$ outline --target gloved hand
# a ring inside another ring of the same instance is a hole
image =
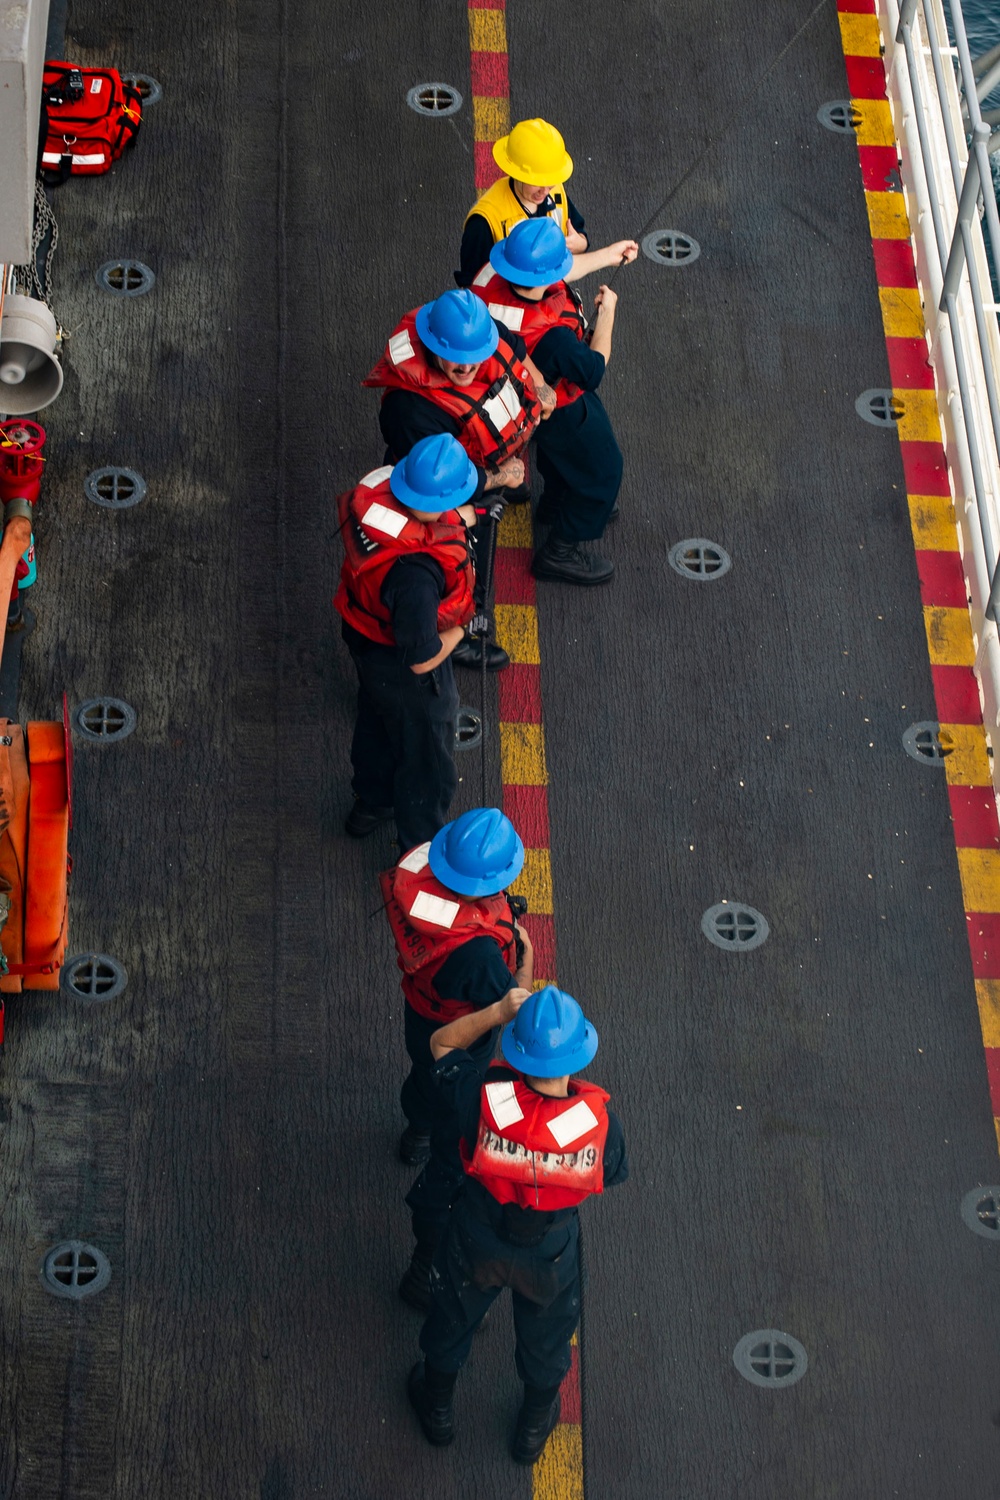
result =
[[[489,629],[489,621],[487,616],[483,614],[476,614],[467,626],[467,632],[470,638],[488,637]]]

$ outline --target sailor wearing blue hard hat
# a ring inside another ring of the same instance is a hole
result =
[[[473,279],[472,288],[487,306],[489,312],[524,339],[526,352],[556,396],[556,409],[537,434],[537,465],[545,487],[535,519],[551,527],[546,541],[535,553],[531,570],[537,578],[587,585],[609,582],[615,569],[611,560],[580,545],[601,538],[608,523],[614,517],[623,468],[622,457],[606,412],[596,392],[610,359],[617,295],[606,285],[600,287],[594,301],[595,318],[589,331],[580,299],[566,283],[574,262],[563,234],[550,218],[522,220],[491,250],[489,264]],[[622,242],[622,264],[634,260],[639,250],[635,241]]]
[[[342,633],[356,667],[359,684],[358,709],[351,751],[355,803],[345,822],[346,832],[361,838],[394,816],[401,845],[406,849],[432,837],[445,822],[457,783],[454,761],[454,737],[459,701],[450,658],[475,610],[468,529],[476,519],[469,503],[477,485],[476,471],[459,443],[448,435],[424,438],[400,463],[373,471],[338,501],[345,555],[334,605],[343,618]]]
[[[457,438],[476,467],[477,485],[471,500],[484,517],[491,502],[483,496],[525,499],[523,452],[545,409],[554,408],[555,396],[545,387],[540,395],[521,340],[496,322],[484,304],[468,290],[451,290],[406,314],[390,335],[383,356],[362,384],[384,390],[378,421],[387,446],[386,461],[403,457],[420,438],[445,432]],[[481,666],[481,643],[468,637],[453,653],[453,663],[464,666]],[[487,570],[485,547],[492,541],[492,529],[481,522],[475,534],[478,573],[484,578]],[[490,642],[486,651],[486,668],[499,671],[509,663],[500,646]],[[476,605],[483,611],[489,602],[479,592]]]
[[[402,977],[405,1043],[412,1067],[399,1095],[407,1124],[399,1143],[399,1159],[414,1166],[431,1159],[408,1196],[416,1247],[399,1291],[405,1300],[424,1310],[428,1307],[430,1262],[463,1174],[454,1133],[432,1074],[434,1060],[429,1046],[435,1032],[452,1020],[495,1003],[512,990],[529,986],[533,975],[533,946],[518,919],[526,904],[506,894],[525,862],[523,844],[510,820],[497,808],[476,808],[444,826],[432,840],[406,852],[395,867],[379,876]],[[488,1029],[468,1052],[482,1075],[493,1055],[495,1035]]]
[[[515,1462],[532,1465],[540,1456],[560,1414],[559,1387],[571,1364],[571,1341],[580,1314],[579,1204],[592,1194],[626,1180],[628,1169],[623,1133],[604,1090],[573,1076],[594,1058],[599,1038],[575,999],[551,984],[533,994],[518,988],[493,1005],[450,1022],[431,1037],[437,1084],[455,1115],[465,1179],[433,1258],[430,1310],[419,1339],[425,1359],[411,1370],[407,1391],[427,1439],[440,1446],[453,1439],[452,1395],[457,1375],[468,1356],[474,1333],[503,1286],[511,1287],[516,1346],[515,1363],[525,1391],[511,1447]],[[502,1023],[502,1061],[491,1065],[483,1082],[469,1051],[488,1030]]]

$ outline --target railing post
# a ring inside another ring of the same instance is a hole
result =
[[[939,307],[941,311],[947,311],[947,299],[957,294],[965,257],[962,226],[970,226],[977,213],[981,181],[978,155],[975,148],[989,139],[990,129],[981,120],[973,129],[973,147],[970,152],[959,202],[958,215],[944,276],[943,287]],[[988,186],[992,192],[992,179]]]
[[[912,26],[913,18],[915,13],[917,0],[903,0],[900,6],[899,19],[896,35],[896,40],[899,44],[904,41],[904,28],[908,29]]]

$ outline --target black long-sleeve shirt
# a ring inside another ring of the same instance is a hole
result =
[[[494,243],[493,232],[488,222],[482,215],[473,213],[465,223],[460,250],[460,269],[454,273],[457,284],[461,287],[468,287],[488,260]],[[585,220],[567,194],[566,205],[571,226],[579,233],[584,233]],[[550,197],[532,211],[526,207],[524,212],[528,218],[547,216],[555,205]]]

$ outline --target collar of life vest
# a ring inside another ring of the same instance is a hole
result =
[[[571,1082],[567,1096],[544,1094],[532,1087],[525,1075],[518,1075],[515,1079],[493,1080],[487,1075],[483,1091],[494,1126],[500,1132],[513,1132],[526,1117],[523,1105],[531,1105],[536,1100],[549,1107],[543,1112],[549,1116],[545,1123],[559,1151],[565,1151],[599,1127],[600,1121],[584,1094],[590,1094],[593,1102],[604,1103],[610,1096],[594,1084],[582,1090],[577,1083]],[[531,1096],[530,1100],[518,1095],[518,1085]]]
[[[472,286],[485,289],[495,280],[498,284],[494,292],[511,300],[503,302],[487,302],[488,311],[495,320],[500,322],[512,333],[521,334],[525,313],[542,307],[545,302],[554,297],[563,299],[568,289],[562,280],[550,284],[539,298],[522,296],[519,291],[487,262],[473,280]]]
[[[358,489],[383,490],[382,495],[365,506],[363,498],[357,509],[358,520],[363,529],[374,533],[377,539],[381,538],[398,539],[408,524],[419,527],[429,524],[452,525],[464,528],[464,522],[457,509],[453,509],[440,512],[433,523],[427,523],[420,520],[402,503],[392,493],[388,483],[394,466],[387,465],[370,472],[359,481]]]
[[[482,924],[482,898],[465,897],[452,892],[435,877],[429,867],[430,840],[411,850],[397,863],[395,889],[398,900],[401,885],[410,887],[401,905],[413,926],[430,934],[454,931],[457,923],[476,927]],[[484,899],[488,902],[497,900],[495,895]]]

